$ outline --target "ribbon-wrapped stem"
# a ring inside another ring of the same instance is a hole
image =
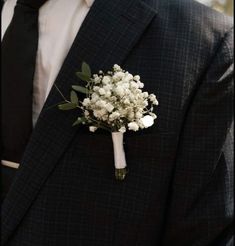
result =
[[[119,132],[113,132],[112,135],[113,145],[114,153],[115,171],[115,176],[117,180],[121,181],[125,179],[127,173],[127,169],[125,153],[123,143],[123,133]]]

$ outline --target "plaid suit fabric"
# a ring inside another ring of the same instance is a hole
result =
[[[100,131],[95,134],[89,133],[86,128],[75,129],[70,126],[75,116],[73,112],[66,114],[53,109],[45,110],[60,99],[58,94],[52,91],[41,115],[33,137],[25,154],[22,167],[19,172],[11,190],[3,205],[3,242],[8,246],[33,246],[74,245],[127,246],[188,245],[199,246],[232,244],[233,194],[233,133],[232,104],[233,96],[232,65],[233,61],[232,24],[230,19],[190,0],[101,1],[97,0],[86,20],[65,62],[56,82],[65,93],[69,92],[70,85],[78,82],[74,75],[82,60],[86,60],[96,70],[109,68],[115,63],[119,63],[127,70],[135,74],[140,74],[147,90],[156,93],[160,103],[158,110],[158,120],[155,126],[142,132],[125,134],[125,147],[129,173],[125,181],[121,183],[114,180],[113,155],[111,138],[108,133]],[[122,11],[127,5],[129,11]]]

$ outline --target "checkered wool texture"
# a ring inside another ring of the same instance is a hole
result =
[[[48,107],[60,101],[60,95],[53,89],[41,115],[14,184],[3,205],[2,236],[6,246],[196,246],[232,246],[233,192],[233,134],[232,130],[233,94],[233,57],[232,24],[230,19],[190,0],[96,0],[74,43],[57,79],[56,83],[65,94],[69,92],[70,86],[77,83],[77,79],[74,75],[84,60],[90,64],[93,71],[111,68],[114,63],[118,63],[133,74],[140,74],[147,90],[156,94],[160,103],[157,123],[153,128],[136,133],[127,133],[125,137],[125,147],[129,172],[125,182],[117,182],[114,177],[113,154],[111,136],[105,132],[89,133],[86,128],[75,129],[70,126],[75,118],[74,112],[65,113]]]

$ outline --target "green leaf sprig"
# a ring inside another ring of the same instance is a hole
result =
[[[85,62],[82,63],[81,71],[76,73],[77,77],[84,82],[88,83],[87,84],[84,88],[84,86],[77,85],[73,85],[72,88],[73,89],[70,94],[70,100],[67,100],[57,86],[56,87],[59,92],[63,98],[64,102],[58,105],[58,108],[63,111],[67,111],[77,109],[85,110],[82,106],[82,102],[78,100],[80,99],[79,98],[77,94],[78,93],[84,94],[89,97],[90,93],[91,93],[92,85],[93,83],[91,78],[92,76],[91,69],[89,65]],[[88,118],[84,116],[85,117],[78,117],[76,121],[73,124],[73,126],[77,126],[83,124],[90,123],[94,123],[92,118],[89,120]]]

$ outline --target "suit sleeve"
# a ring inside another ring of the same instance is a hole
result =
[[[234,212],[233,187],[234,178],[233,161],[233,54],[233,30],[231,29],[224,37],[219,46],[211,64],[204,76],[186,115],[180,139],[172,182],[167,215],[166,225],[163,242],[163,245],[196,246],[228,246],[233,245],[233,216]]]

